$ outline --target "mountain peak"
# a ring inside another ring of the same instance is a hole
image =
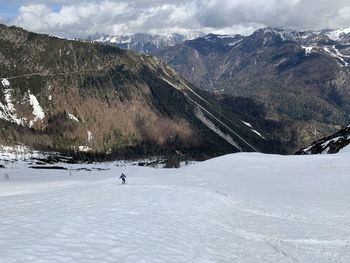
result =
[[[110,44],[115,45],[121,48],[130,49],[144,53],[151,53],[156,50],[161,48],[174,46],[183,42],[187,40],[192,40],[204,36],[204,33],[197,31],[196,31],[185,34],[171,33],[155,34],[137,33],[125,35],[105,34],[97,33],[88,37],[89,41],[94,41],[106,44]]]
[[[324,33],[326,35],[331,39],[337,41],[350,40],[350,27],[344,27],[346,28],[341,28],[333,30],[325,30]]]
[[[260,29],[253,33],[254,36],[254,34],[263,35],[269,35],[280,38],[283,41],[297,41],[301,39],[307,38],[310,34],[314,34],[313,33],[312,31],[302,31],[294,29],[284,28],[276,28],[269,27],[261,29]]]

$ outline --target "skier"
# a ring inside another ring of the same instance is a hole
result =
[[[120,177],[118,178],[122,180],[122,184],[125,184],[126,182],[126,178],[127,178],[125,174],[123,172]]]

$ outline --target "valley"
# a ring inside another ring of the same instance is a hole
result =
[[[175,156],[179,159],[202,159],[236,151],[255,151],[270,152],[282,146],[275,142],[271,143],[259,135],[240,120],[243,116],[227,109],[223,111],[216,100],[209,99],[208,94],[199,92],[195,87],[188,83],[167,65],[152,57],[99,44],[93,44],[82,41],[72,41],[28,32],[18,28],[1,26],[2,44],[1,50],[2,84],[1,116],[3,128],[0,143],[9,146],[22,145],[36,150],[64,152],[70,154],[83,155],[93,159],[133,158],[152,156]],[[21,47],[22,52],[12,53],[14,45]],[[222,119],[221,115],[226,112],[231,118]],[[50,52],[52,47],[56,47],[55,52]],[[29,62],[23,64],[23,59]]]
[[[97,40],[102,43],[152,54],[171,66],[183,77],[198,88],[209,91],[211,96],[220,100],[221,104],[245,115],[263,133],[266,138],[277,141],[285,147],[280,153],[292,153],[316,140],[335,132],[348,124],[349,94],[348,90],[349,80],[349,31],[347,27],[335,30],[295,30],[284,28],[262,28],[247,36],[208,34],[192,39],[184,40],[180,43],[175,41],[166,41],[170,36],[158,36],[146,35],[141,38],[136,35],[130,36],[110,36]],[[163,45],[159,46],[155,45],[152,51],[135,48],[141,46],[147,46],[157,39],[164,37]],[[123,45],[120,39],[128,39],[128,46]],[[252,108],[259,112],[250,113]]]

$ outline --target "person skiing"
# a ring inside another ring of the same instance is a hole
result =
[[[118,178],[122,180],[122,184],[125,184],[126,182],[126,178],[127,178],[125,174],[123,172],[120,177]]]

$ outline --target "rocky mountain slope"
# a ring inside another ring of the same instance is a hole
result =
[[[311,144],[310,146],[300,149],[296,154],[300,155],[313,154],[328,154],[337,153],[341,150],[343,149],[350,144],[350,126],[348,126],[331,135],[316,141]]]
[[[93,35],[88,37],[88,41],[101,43],[119,47],[119,48],[128,49],[144,53],[152,53],[156,51],[164,48],[171,47],[184,42],[185,41],[194,39],[205,36],[200,32],[192,32],[187,34],[181,34],[171,33],[159,35],[153,35],[141,33],[132,34],[128,35],[113,35],[103,34],[97,33]]]
[[[350,122],[350,46],[348,29],[315,31],[301,31],[267,28],[258,30],[249,36],[224,36],[211,34],[204,37],[189,41],[154,53],[159,58],[170,65],[187,80],[199,87],[217,94],[227,100],[243,100],[252,104],[244,104],[247,110],[257,104],[261,106],[261,113],[267,123],[273,122],[276,127],[272,135],[267,125],[263,124],[261,128],[269,136],[273,136],[288,145],[290,152],[338,130],[341,126]]]
[[[243,116],[235,113],[229,108],[219,107],[218,102],[209,98],[205,92],[198,91],[165,64],[152,57],[100,44],[92,44],[80,41],[71,41],[28,32],[18,28],[0,25],[0,144],[5,145],[24,145],[41,150],[90,151],[103,154],[108,153],[118,156],[145,156],[172,153],[200,158],[236,151],[270,151],[281,146],[266,139],[249,124],[245,123]]]

